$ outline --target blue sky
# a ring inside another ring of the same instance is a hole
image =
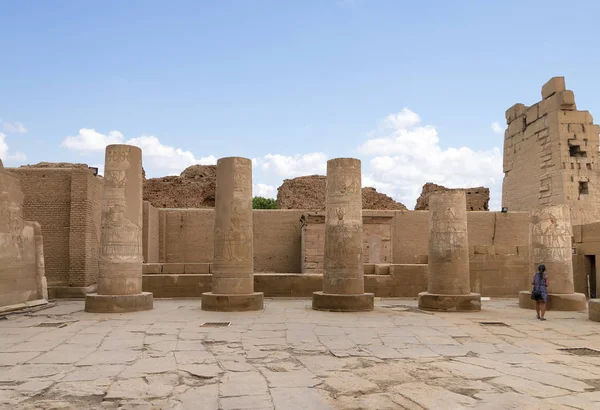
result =
[[[350,155],[363,160],[363,185],[370,185],[413,207],[422,185],[429,181],[452,187],[483,185],[492,188],[492,207],[500,207],[504,111],[515,103],[533,104],[539,100],[541,87],[551,76],[566,76],[567,88],[574,90],[578,107],[600,116],[600,95],[597,17],[600,13],[599,2],[519,1],[488,2],[460,1],[309,0],[131,1],[52,1],[4,0],[0,2],[0,46],[3,56],[0,72],[0,156],[8,167],[43,161],[67,161],[101,165],[106,142],[127,142],[142,146],[148,177],[176,174],[192,163],[214,163],[215,158],[236,155],[255,159],[255,194],[273,196],[284,178],[324,172],[326,159]]]

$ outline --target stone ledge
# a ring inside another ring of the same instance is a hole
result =
[[[570,294],[548,294],[548,298],[546,306],[546,311],[582,311],[586,310],[586,296],[581,293],[572,293]],[[531,291],[519,291],[519,307],[526,309],[535,309],[535,301],[530,298]]]
[[[374,309],[374,293],[353,294],[349,295],[332,294],[328,294],[321,291],[313,292],[312,307],[315,310],[329,311],[336,312],[349,312],[370,311]]]
[[[129,295],[106,295],[90,294],[86,295],[85,304],[85,311],[91,313],[123,313],[149,310],[153,310],[153,294],[149,292],[143,292],[139,294]]]
[[[418,306],[420,309],[432,311],[458,312],[479,311],[481,310],[481,295],[477,293],[471,293],[467,295],[451,295],[433,294],[426,292],[421,292],[418,296]]]
[[[600,322],[600,299],[590,299],[588,302],[588,316],[589,320],[593,321]]]
[[[0,314],[3,314],[20,310],[25,309],[47,305],[48,301],[44,299],[40,299],[16,304],[5,306],[0,307]]]
[[[202,300],[201,309],[208,311],[234,312],[241,311],[253,311],[262,310],[264,306],[264,294],[261,292],[255,292],[251,294],[214,294],[211,292],[206,292],[202,294]]]
[[[94,293],[97,291],[97,284],[94,284],[83,287],[57,286],[48,286],[48,296],[50,299],[73,298],[85,298],[87,294]]]

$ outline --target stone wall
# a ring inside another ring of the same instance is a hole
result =
[[[103,190],[103,179],[94,175],[92,171],[83,167],[65,168],[50,168],[22,167],[9,170],[19,176],[24,194],[23,214],[26,219],[38,221],[42,228],[45,247],[45,263],[50,297],[68,296],[70,292],[78,296],[93,290],[98,272],[98,252],[100,233],[100,208]]]
[[[165,263],[208,263],[213,261],[213,251],[214,209],[158,209],[158,261]],[[299,210],[254,210],[253,214],[254,258],[254,271],[259,272],[271,272],[294,273],[300,272],[300,254],[301,248],[300,221],[303,211]],[[148,229],[145,224],[144,233]]]
[[[600,270],[598,266],[600,263],[600,222],[590,224],[573,226],[574,251],[573,258],[573,265],[575,292],[582,293],[588,296],[595,296],[597,299],[600,295]]]
[[[6,171],[0,162],[0,308],[47,298],[45,287],[46,283],[44,275],[43,252],[40,226],[36,223],[24,220],[22,210],[24,197],[18,177]]]
[[[489,211],[489,206],[490,194],[489,189],[484,187],[466,188],[447,188],[443,186],[432,183],[427,183],[423,186],[421,194],[417,200],[415,210],[429,210],[429,196],[434,192],[457,191],[465,191],[467,207],[467,211]]]
[[[530,211],[534,206],[568,204],[573,208],[572,219],[574,225],[590,223],[600,220],[600,189],[599,166],[597,162],[600,128],[593,123],[593,119],[589,111],[577,111],[573,91],[566,90],[564,77],[554,77],[542,87],[542,101],[528,107],[522,104],[516,104],[506,111],[507,128],[505,132],[504,149],[504,158],[503,205],[513,211]]]
[[[428,211],[368,211],[363,212],[365,266],[365,280],[372,289],[380,288],[375,294],[390,296],[414,296],[427,287],[426,268],[428,249]],[[519,290],[526,289],[529,275],[528,258],[529,213],[501,212],[468,212],[469,246],[472,290],[487,296],[515,296]],[[255,272],[264,274],[254,280],[258,290],[270,296],[274,290],[265,291],[265,286],[275,286],[280,294],[282,285],[271,282],[283,274],[297,274],[321,277],[324,248],[324,218],[322,213],[290,210],[254,210]],[[213,227],[214,211],[206,209],[158,209],[159,262],[145,267],[145,274],[154,276],[145,280],[145,291],[157,292],[158,282],[177,290],[184,284],[203,283],[210,287],[210,281],[202,276],[192,277],[188,275],[210,275],[213,252]],[[314,281],[293,277],[289,282],[309,293],[313,291]],[[145,237],[148,224],[144,223]]]

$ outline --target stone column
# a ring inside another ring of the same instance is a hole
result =
[[[252,163],[250,159],[236,157],[220,158],[217,163],[217,175],[215,201],[214,256],[212,267],[212,292],[202,293],[202,309],[212,311],[242,311],[261,310],[263,306],[263,292],[254,292],[253,236],[252,183]]]
[[[86,295],[85,312],[119,313],[153,309],[153,293],[142,292],[142,152],[140,148],[127,145],[110,145],[106,147],[105,162],[105,182],[102,209],[98,283],[98,293]]]
[[[548,293],[547,310],[576,311],[586,310],[586,295],[574,292],[574,285],[572,259],[572,235],[571,214],[569,205],[554,205],[552,206],[540,206],[532,209],[530,215],[530,233],[529,237],[530,251],[530,268],[528,274],[528,281],[530,284],[539,264],[545,264],[549,284]],[[523,308],[535,309],[535,303],[530,297],[531,291],[520,291],[519,296],[519,305]]]
[[[481,309],[480,294],[470,292],[469,250],[468,243],[466,196],[464,190],[433,193],[429,198],[429,243],[428,266],[428,291],[418,294],[418,307],[425,310],[446,311],[477,311]]]
[[[323,291],[314,292],[312,306],[315,310],[338,311],[365,311],[374,309],[374,293],[364,293],[363,236],[362,210],[361,163],[359,159],[347,158],[336,158],[328,161],[327,167],[324,266]]]

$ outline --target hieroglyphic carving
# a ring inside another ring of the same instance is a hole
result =
[[[117,203],[107,209],[102,216],[100,258],[115,261],[142,261],[142,235],[141,228],[124,217],[124,205]]]
[[[572,257],[571,244],[572,229],[569,215],[565,215],[565,209],[558,207],[545,207],[536,209],[532,211],[531,225],[532,243],[532,262],[537,263],[559,262],[570,261]]]
[[[101,221],[100,256],[100,260],[115,262],[139,262],[143,261],[142,240],[142,229],[138,221],[132,221],[125,216],[127,205],[126,191],[128,170],[131,166],[131,155],[129,146],[114,145],[107,147],[105,159],[105,187]]]
[[[357,283],[356,279],[362,278],[363,272],[362,201],[360,161],[355,159],[347,158],[340,158],[328,161],[327,176],[324,267],[325,266],[324,291],[337,293],[356,292],[360,293],[364,291],[362,283]]]
[[[243,219],[238,207],[234,205],[232,209],[232,215],[228,225],[225,229],[216,226],[214,233],[216,246],[215,249],[215,259],[222,261],[239,261],[251,259],[253,250],[251,239],[249,236],[252,226],[249,224],[242,224]]]
[[[467,229],[466,218],[458,213],[464,210],[457,211],[457,207],[452,204],[437,204],[437,202],[443,200],[434,196],[435,205],[430,208],[430,229],[429,244],[431,251],[436,252],[436,258],[441,261],[461,260],[465,258],[465,253],[467,233]]]

